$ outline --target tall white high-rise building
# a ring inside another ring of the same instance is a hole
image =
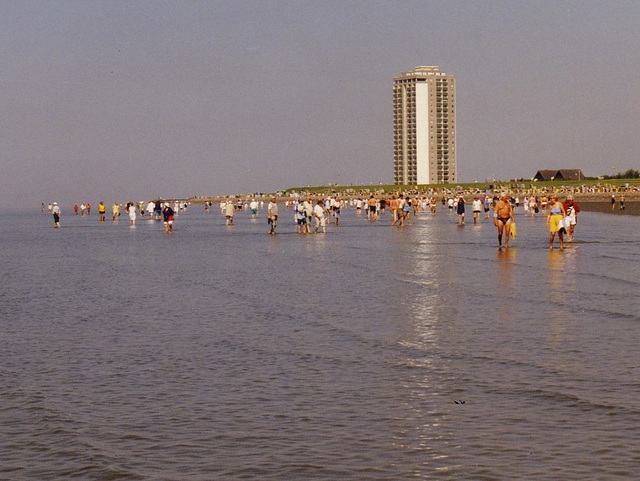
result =
[[[394,137],[394,183],[398,185],[417,184],[440,184],[457,182],[455,105],[455,77],[440,71],[439,66],[420,66],[411,71],[405,72],[394,78],[393,95]]]

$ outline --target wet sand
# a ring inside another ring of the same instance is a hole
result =
[[[624,210],[620,209],[619,202],[616,202],[616,206],[615,210],[611,210],[611,201],[588,201],[582,200],[580,201],[576,200],[582,211],[594,212],[598,212],[619,215],[640,215],[640,202],[631,202],[627,201]]]

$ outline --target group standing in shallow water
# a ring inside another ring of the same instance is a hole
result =
[[[372,194],[369,198],[362,198],[343,201],[337,196],[317,201],[315,205],[311,197],[303,201],[284,201],[285,208],[293,207],[298,233],[311,234],[311,223],[315,222],[313,233],[325,233],[329,217],[333,217],[335,225],[339,225],[341,209],[346,206],[355,207],[358,216],[365,210],[367,220],[373,223],[377,222],[387,206],[391,214],[391,225],[401,228],[412,224],[411,215],[418,216],[420,212],[430,211],[432,215],[436,215],[438,202],[435,197],[412,197],[402,194],[381,200]],[[564,203],[560,203],[555,193],[548,197],[524,197],[524,215],[530,214],[535,218],[539,205],[546,216],[546,224],[549,229],[549,248],[553,249],[556,236],[558,237],[560,250],[564,249],[565,242],[571,242],[575,234],[575,228],[580,207],[575,203],[572,195],[568,195]],[[498,248],[508,248],[510,238],[515,238],[516,230],[514,215],[515,208],[519,206],[519,197],[512,198],[506,191],[498,198],[487,195],[475,196],[472,204],[474,225],[479,225],[483,208],[487,219],[493,209],[494,223],[498,231]],[[178,207],[183,211],[183,205],[176,203],[176,210],[166,201],[152,201],[147,204],[128,202],[125,207],[131,227],[136,225],[137,210],[143,217],[148,210],[150,220],[156,212],[156,220],[164,220],[165,232],[173,232],[173,220]],[[264,206],[264,202],[258,202],[254,199],[249,203],[244,203],[238,198],[237,207],[232,199],[221,204],[221,210],[227,221],[227,225],[232,226],[236,211],[250,208],[252,219],[256,219],[259,207]],[[458,225],[465,226],[465,200],[463,194],[448,198],[442,198],[442,206],[449,206],[449,213],[457,213]],[[279,217],[278,200],[273,196],[267,207],[269,230],[269,234],[275,235]],[[57,203],[49,204],[49,211],[53,214],[55,227],[59,229],[61,211]],[[116,201],[112,207],[112,220],[117,221],[120,215],[120,204]],[[106,205],[102,200],[98,206],[100,222],[104,222],[106,214]],[[89,203],[82,204],[82,211],[89,213]],[[620,209],[624,209],[624,197],[620,196]],[[204,205],[207,213],[212,204],[208,202]],[[77,214],[79,210],[76,203],[74,210]],[[44,213],[45,207],[43,202],[41,209]]]

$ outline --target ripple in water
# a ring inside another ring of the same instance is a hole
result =
[[[326,236],[297,236],[285,213],[276,238],[266,235],[266,221],[240,213],[233,228],[226,228],[220,214],[192,211],[178,215],[174,235],[165,235],[159,223],[143,220],[133,230],[124,222],[99,225],[95,217],[63,217],[63,229],[53,230],[48,214],[12,213],[6,217],[0,257],[4,282],[0,307],[2,349],[0,355],[0,477],[8,479],[318,479],[400,480],[405,479],[632,479],[640,467],[639,326],[637,225],[634,218],[582,212],[575,243],[562,252],[548,252],[544,220],[517,216],[518,236],[509,252],[498,251],[495,228],[488,222],[460,228],[447,212],[416,217],[411,228],[391,229],[386,218],[374,225],[346,209],[339,229],[331,226]]]

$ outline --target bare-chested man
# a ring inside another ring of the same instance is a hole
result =
[[[368,202],[367,219],[372,220],[377,220],[377,201],[376,197],[372,194],[369,199]]]
[[[505,247],[508,248],[511,224],[513,220],[513,212],[508,194],[503,193],[499,200],[496,202],[494,216],[494,223],[498,228],[498,233],[499,247],[502,248],[503,231],[506,235],[505,242]]]

